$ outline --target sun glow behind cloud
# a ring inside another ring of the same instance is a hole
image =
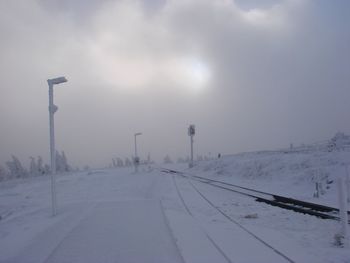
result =
[[[210,69],[209,68],[207,64],[200,60],[195,58],[192,58],[185,62],[185,63],[187,79],[188,79],[188,83],[190,83],[192,88],[197,90],[202,88],[206,86],[206,84],[210,81],[211,75]]]
[[[146,15],[139,1],[128,2],[124,1],[107,4],[95,17],[93,21],[95,32],[89,40],[88,52],[91,62],[95,68],[94,74],[99,81],[118,90],[134,93],[154,87],[170,88],[185,91],[202,90],[209,82],[212,77],[210,64],[196,47],[179,39],[175,38],[171,28],[171,22],[167,12],[163,12],[151,17]],[[167,10],[174,13],[175,10]]]
[[[88,47],[91,60],[96,69],[94,74],[103,83],[116,89],[135,93],[158,85],[164,88],[175,86],[184,90],[199,90],[208,85],[209,81],[215,81],[210,66],[210,61],[205,61],[205,52],[201,55],[193,44],[176,38],[171,32],[178,32],[178,28],[173,28],[172,16],[177,14],[177,8],[191,9],[190,1],[170,1],[164,10],[153,16],[147,16],[139,1],[120,1],[107,4],[97,14],[93,21],[95,32]],[[212,1],[206,0],[204,5],[208,5],[208,12],[215,10],[226,15],[227,23],[237,24],[237,18],[240,23],[271,32],[286,26],[285,13],[282,6],[276,5],[266,9],[253,8],[247,11],[240,9],[235,2],[223,0]]]
[[[102,46],[94,45],[90,47],[90,54],[92,59],[95,63],[97,70],[96,74],[107,85],[124,91],[135,92],[151,87],[160,83],[166,83],[171,87],[175,86],[180,89],[184,90],[198,90],[206,86],[210,79],[211,75],[208,65],[198,58],[190,55],[186,55],[180,56],[170,53],[166,55],[158,56],[150,56],[146,54],[125,54],[115,53],[107,50]]]

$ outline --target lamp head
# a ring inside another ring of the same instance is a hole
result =
[[[49,85],[52,85],[60,84],[68,81],[67,80],[65,77],[64,77],[57,77],[59,78],[49,79],[47,81]]]
[[[142,135],[142,133],[138,132],[140,133],[135,133],[135,136]]]

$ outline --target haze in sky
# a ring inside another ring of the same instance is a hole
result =
[[[130,157],[133,153],[133,134],[138,131],[144,134],[138,137],[139,152],[143,159],[150,152],[152,159],[161,160],[167,153],[174,159],[189,154],[188,124],[196,124],[195,154],[210,155],[224,154],[263,149],[271,149],[328,139],[338,131],[350,133],[350,73],[350,15],[350,2],[341,0],[270,0],[266,1],[226,0],[103,0],[76,1],[62,0],[0,1],[0,79],[0,121],[1,125],[0,148],[0,164],[4,163],[14,154],[26,163],[30,156],[40,156],[49,161],[48,98],[47,79],[62,76],[68,79],[67,83],[55,86],[55,103],[60,108],[55,115],[56,147],[64,151],[73,165],[106,166],[113,157]]]

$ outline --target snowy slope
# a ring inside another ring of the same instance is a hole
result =
[[[350,148],[339,150],[334,150],[330,152],[324,149],[312,148],[306,151],[290,151],[256,152],[225,156],[219,159],[213,160],[206,162],[198,162],[196,166],[190,170],[192,173],[199,174],[216,179],[235,183],[264,191],[305,200],[336,206],[337,204],[336,186],[335,182],[338,177],[346,178],[347,171],[347,167],[350,163]],[[316,182],[322,183],[323,192],[318,199],[313,197],[316,190]]]

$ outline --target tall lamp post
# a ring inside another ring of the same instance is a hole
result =
[[[139,171],[138,170],[138,166],[140,161],[137,153],[137,141],[136,137],[140,135],[142,135],[142,133],[138,132],[139,133],[135,133],[134,136],[135,152],[134,162],[135,168],[135,172]]]
[[[52,205],[52,212],[54,217],[57,213],[56,208],[56,187],[55,183],[56,165],[55,143],[54,130],[54,115],[58,108],[53,102],[53,86],[59,84],[66,82],[68,80],[64,77],[57,77],[59,78],[49,79],[47,81],[49,88],[49,114],[50,136],[50,146],[51,168],[51,183]]]

